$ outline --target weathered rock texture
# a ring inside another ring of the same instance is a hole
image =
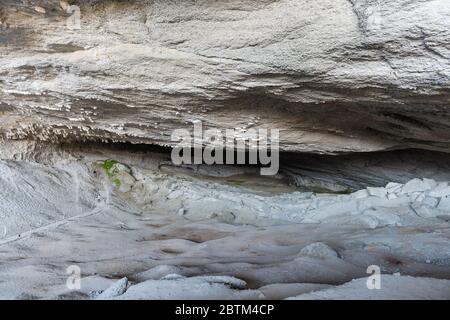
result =
[[[250,127],[281,129],[281,149],[319,153],[359,152],[411,147],[450,151],[450,2],[446,0],[318,0],[146,1],[70,1],[81,8],[81,29],[69,30],[65,24],[69,16],[59,1],[0,0],[0,131],[5,138],[21,139],[28,138],[53,141],[84,140],[101,140],[170,145],[171,129],[191,126],[191,120],[201,120],[209,127],[246,129]]]

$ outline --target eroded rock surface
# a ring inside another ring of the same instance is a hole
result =
[[[192,126],[192,120],[202,120],[208,128],[277,128],[281,130],[281,146],[283,150],[328,153],[382,150],[412,146],[449,152],[450,130],[450,3],[446,0],[402,0],[386,1],[364,0],[290,0],[200,1],[79,1],[0,0],[0,104],[1,134],[7,138],[28,138],[53,141],[86,140],[111,140],[170,145],[171,129]],[[80,9],[80,29],[67,29],[67,5],[77,5]]]

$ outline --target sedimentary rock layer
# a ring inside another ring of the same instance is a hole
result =
[[[0,106],[1,134],[6,138],[19,139],[28,138],[51,141],[100,140],[172,145],[170,134],[174,128],[191,128],[193,120],[201,120],[209,128],[237,128],[242,132],[250,128],[274,128],[281,129],[281,150],[320,153],[358,152],[410,147],[450,151],[450,3],[446,0],[304,0],[162,1],[65,1],[0,0]],[[75,9],[67,13],[69,4],[80,8],[80,24],[78,29]]]

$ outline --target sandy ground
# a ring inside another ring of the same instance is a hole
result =
[[[55,161],[50,164],[25,161],[1,160],[1,194],[0,281],[0,298],[11,299],[285,299],[450,299],[450,225],[444,211],[425,217],[419,216],[401,196],[392,203],[366,195],[358,203],[359,212],[341,205],[361,197],[361,192],[355,195],[317,195],[296,191],[278,179],[271,182],[255,180],[261,188],[255,190],[250,183],[243,186],[235,181],[201,181],[179,172],[162,172],[153,166],[122,168],[109,177],[95,160],[87,157],[82,160]],[[367,267],[377,265],[381,271],[380,289],[369,289]],[[81,272],[81,288],[74,290],[67,287],[69,266],[79,268]],[[113,182],[118,175],[122,180],[120,187]],[[326,216],[318,216],[318,212],[332,212]],[[310,204],[309,209],[303,212],[305,202]],[[368,209],[362,204],[368,201],[372,204]]]

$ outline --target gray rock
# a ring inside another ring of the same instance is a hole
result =
[[[450,196],[445,197],[441,198],[437,207],[437,209],[442,210],[448,212],[450,212]]]
[[[422,180],[416,178],[411,180],[405,184],[402,188],[401,193],[404,194],[408,194],[416,192],[421,192],[429,190],[433,188],[434,187],[432,183],[429,181],[433,181],[429,179],[427,179]]]
[[[394,193],[388,193],[387,197],[390,201],[391,200],[398,198],[398,196]]]
[[[447,215],[439,215],[436,217],[447,222],[450,222],[450,214],[445,214]]]
[[[450,185],[449,187],[447,183],[440,183],[436,188],[428,193],[429,196],[438,198],[443,197],[450,195]]]
[[[180,274],[181,272],[181,268],[176,266],[166,265],[159,265],[151,269],[141,272],[138,273],[133,276],[136,281],[140,282],[152,279],[154,280],[158,280],[168,275],[173,274]]]
[[[369,194],[369,195],[379,197],[381,198],[386,197],[387,193],[387,191],[386,189],[382,187],[376,188],[372,187],[368,187],[367,190]]]
[[[305,247],[300,251],[299,256],[302,257],[307,257],[321,259],[331,259],[338,258],[338,255],[336,251],[327,245],[321,242],[317,242],[309,245]]]
[[[121,295],[126,292],[127,289],[129,285],[128,283],[128,279],[125,277],[116,282],[96,297],[97,300],[105,300],[113,298]]]
[[[398,215],[394,214],[397,212],[396,211],[395,209],[387,208],[379,208],[375,209],[371,209],[367,210],[362,214],[369,216],[377,220],[378,222],[377,226],[397,226],[401,225],[401,219]]]
[[[369,192],[365,189],[361,190],[360,190],[353,193],[350,195],[355,199],[363,199],[369,196]]]
[[[389,195],[390,194],[395,194],[400,191],[403,186],[402,184],[398,183],[391,182],[387,184],[386,187],[385,187]]]
[[[134,177],[130,174],[126,172],[120,172],[115,175],[114,176],[114,181],[119,184],[118,186],[120,191],[123,192],[127,192],[131,190],[136,181]]]
[[[417,215],[423,218],[432,218],[436,217],[439,213],[439,211],[426,205],[419,203],[413,203],[411,206],[411,207]]]
[[[424,192],[413,192],[410,196],[410,197],[413,202],[420,202],[424,201],[426,197],[426,193]]]
[[[114,163],[112,166],[110,171],[114,173],[123,172],[125,172],[131,174],[131,170],[127,165],[120,163]]]
[[[427,197],[421,202],[424,204],[432,208],[434,208],[438,205],[439,201],[439,200],[433,197]]]

